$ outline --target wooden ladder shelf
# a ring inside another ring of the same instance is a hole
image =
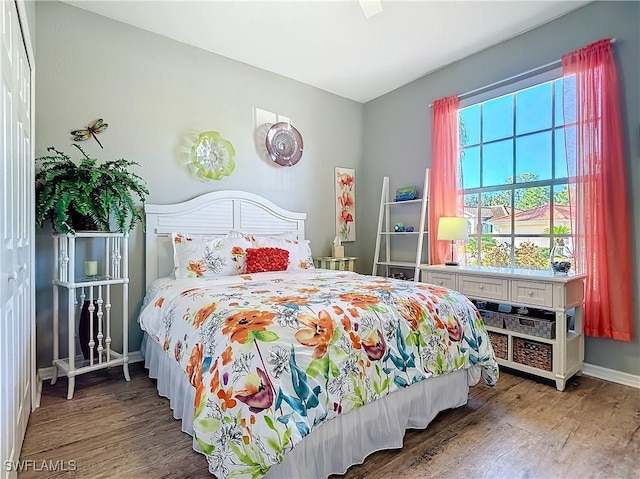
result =
[[[430,170],[426,168],[421,198],[402,201],[395,201],[390,198],[389,187],[389,177],[384,177],[383,181],[375,250],[372,274],[390,276],[393,270],[413,270],[413,281],[419,281],[420,275],[420,267],[428,263],[423,263],[423,255],[428,259],[428,234],[427,227],[429,176]],[[396,214],[398,214],[397,208],[405,208],[409,211],[409,205],[414,205],[413,208],[420,208],[418,230],[410,232],[394,230],[394,224],[391,219]],[[399,261],[394,259],[394,240],[404,236],[414,236],[417,240],[415,257],[414,261]],[[425,237],[427,248],[426,256],[424,254]]]

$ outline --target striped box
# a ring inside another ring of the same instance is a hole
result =
[[[341,258],[327,257],[315,257],[314,260],[315,267],[325,269],[343,271],[355,271],[355,268],[357,257],[345,257]]]

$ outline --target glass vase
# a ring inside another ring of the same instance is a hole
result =
[[[560,238],[556,239],[555,243],[550,253],[550,269],[554,275],[567,275],[573,266],[574,261],[573,254],[570,247],[566,244],[564,239]]]

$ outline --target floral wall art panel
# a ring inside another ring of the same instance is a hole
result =
[[[336,216],[336,235],[343,241],[356,241],[355,213],[356,204],[355,195],[355,170],[350,168],[335,167]]]

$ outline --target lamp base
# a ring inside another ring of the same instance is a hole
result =
[[[447,261],[449,262],[445,262],[445,266],[459,266],[459,263],[457,262]]]

